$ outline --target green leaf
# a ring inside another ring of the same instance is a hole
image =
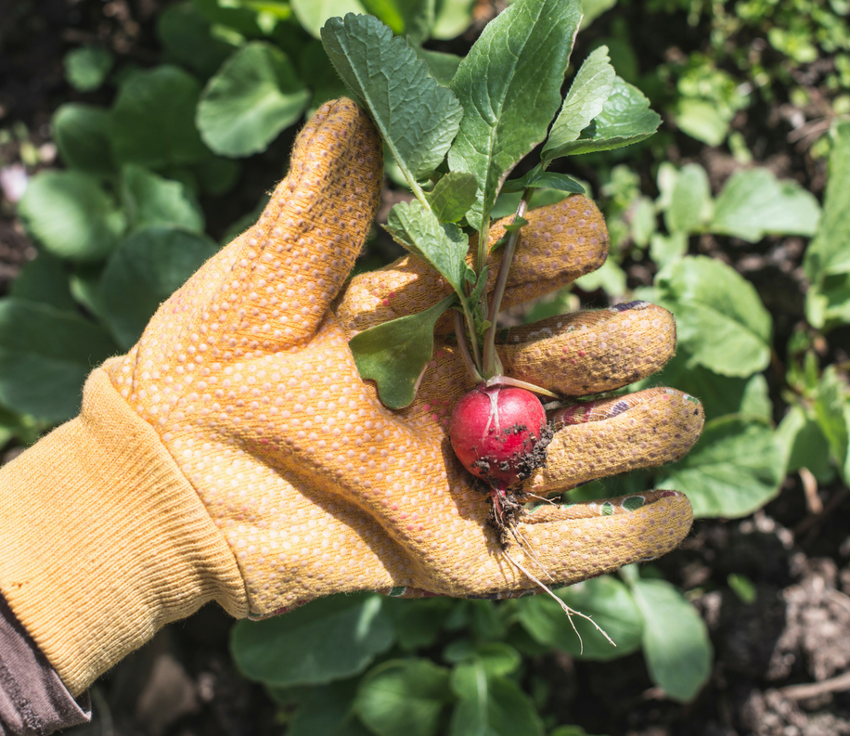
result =
[[[394,637],[391,624],[382,610],[382,597],[375,594],[351,594],[321,598],[284,615],[258,621],[237,621],[231,633],[231,652],[238,667],[247,678],[276,686],[288,686],[300,684],[321,684],[348,677],[363,671],[377,655],[385,651],[392,645]]]
[[[464,285],[469,269],[465,259],[468,251],[468,236],[453,223],[441,223],[433,212],[427,209],[419,202],[415,200],[409,203],[400,202],[390,210],[385,228],[399,244],[430,265],[441,274],[462,298],[464,297]]]
[[[597,18],[605,12],[616,5],[617,0],[583,0],[582,6],[583,8],[583,16],[580,30],[586,30],[593,22]]]
[[[514,231],[521,230],[525,226],[529,224],[529,221],[524,218],[520,216],[515,216],[513,220],[509,223],[504,226],[505,231],[509,233]]]
[[[542,166],[538,165],[521,178],[506,181],[500,191],[507,193],[523,191],[527,188],[546,188],[569,193],[586,194],[585,187],[569,175],[541,170]]]
[[[86,92],[93,91],[99,88],[112,68],[114,61],[111,53],[103,48],[91,46],[82,46],[69,51],[64,58],[65,74],[68,81],[76,90]]]
[[[78,261],[89,261],[102,259],[117,246],[126,223],[123,214],[93,176],[78,171],[45,171],[34,176],[18,206],[18,212],[32,237],[44,246],[47,251],[61,258]]]
[[[682,97],[677,105],[675,115],[676,123],[681,130],[688,135],[710,146],[718,146],[723,143],[728,133],[731,120],[731,115],[724,110],[720,110],[715,102],[703,99],[688,97]]]
[[[692,234],[700,232],[705,221],[709,220],[711,207],[711,199],[710,186],[705,168],[698,164],[687,164],[678,173],[671,194],[671,200],[664,212],[665,224],[672,233]]]
[[[458,222],[465,214],[475,199],[477,191],[477,181],[473,175],[457,172],[450,172],[439,180],[432,191],[428,195],[428,201],[435,216],[442,222]]]
[[[810,415],[800,406],[792,406],[777,428],[775,435],[784,453],[785,458],[784,471],[786,475],[793,473],[802,468],[808,469],[820,483],[831,483],[835,477],[835,469],[830,458],[830,445],[816,419]]]
[[[644,248],[649,244],[652,236],[656,231],[657,225],[655,207],[653,203],[649,198],[641,196],[635,202],[632,208],[631,215],[631,226],[632,238],[637,246]]]
[[[297,698],[298,710],[286,730],[286,736],[369,736],[369,731],[357,720],[353,710],[355,695],[359,680],[351,679],[312,687],[301,697]]]
[[[427,65],[430,76],[442,86],[449,87],[453,78],[462,59],[461,57],[454,54],[427,50],[415,45],[414,50],[419,58],[423,60]]]
[[[433,736],[438,733],[439,721],[442,710],[451,699],[448,670],[424,659],[390,660],[373,669],[364,677],[355,702],[355,709],[362,721],[378,736]]]
[[[446,646],[441,657],[446,661],[454,664],[471,662],[480,663],[488,676],[499,675],[508,675],[516,671],[522,663],[522,655],[512,646],[502,641],[494,641],[475,645],[468,639],[459,639]]]
[[[485,670],[489,676],[498,676],[509,675],[518,670],[522,663],[522,656],[513,646],[501,641],[495,641],[476,645],[475,650],[475,658],[481,662]]]
[[[200,94],[200,86],[194,77],[174,66],[160,65],[148,71],[138,71],[123,81],[112,109],[109,128],[114,154],[119,163],[137,163],[154,169],[168,166],[197,163],[209,156],[209,151],[204,145],[195,126],[195,112]]]
[[[665,467],[666,477],[656,483],[656,487],[677,489],[687,494],[697,518],[715,517],[736,518],[747,515],[764,505],[777,494],[784,475],[783,449],[766,422],[753,417],[730,415],[707,422],[701,437],[689,454],[675,464]]]
[[[696,397],[702,402],[708,420],[724,415],[737,413],[750,414],[770,421],[773,409],[768,394],[766,381],[762,373],[746,378],[722,376],[699,365],[692,365],[691,356],[681,349],[677,354],[666,364],[660,373],[645,381],[630,387],[636,390],[656,386],[672,387]]]
[[[715,202],[714,216],[708,226],[710,232],[735,236],[750,242],[756,242],[768,234],[792,234],[810,236],[816,232],[820,213],[817,199],[794,181],[780,181],[766,168],[737,170],[729,179]]]
[[[420,44],[427,39],[429,31],[434,19],[434,0],[360,0],[368,13],[375,16],[391,29],[395,35],[405,36],[414,44]]]
[[[218,38],[222,38],[235,45],[241,45],[248,38],[257,38],[266,35],[260,27],[258,13],[241,0],[191,0],[195,6],[207,21],[211,24],[214,34]]]
[[[451,86],[463,106],[464,115],[457,138],[449,153],[449,169],[475,174],[480,188],[476,202],[467,214],[469,225],[479,230],[494,204],[502,183],[518,161],[546,136],[547,130],[561,100],[560,90],[581,16],[580,3],[576,0],[517,0],[485,27],[480,37],[460,65]]]
[[[652,260],[662,269],[668,265],[677,261],[687,254],[688,248],[688,237],[686,233],[674,231],[668,235],[660,232],[656,232],[651,235],[649,243],[649,253]]]
[[[550,732],[549,736],[595,736],[587,733],[582,727],[575,725],[570,725],[568,726],[559,726],[554,731]],[[614,1],[610,4],[613,5]]]
[[[267,43],[257,41],[249,44],[235,53],[208,83],[201,96],[197,112],[197,124],[204,142],[216,153],[231,157],[242,157],[265,150],[281,131],[298,120],[306,108],[310,95],[288,58],[282,51]]]
[[[155,225],[169,225],[178,226],[191,231],[203,232],[204,226],[203,213],[194,198],[183,184],[157,175],[142,167],[130,164],[125,166],[122,172],[122,197],[132,231]]]
[[[388,616],[392,619],[398,646],[407,651],[433,646],[437,641],[446,619],[455,604],[451,599],[435,597],[437,598],[413,599],[387,598],[383,607]]]
[[[850,271],[850,250],[846,247],[850,239],[850,121],[835,125],[832,131],[833,144],[829,162],[829,174],[825,197],[823,216],[816,236],[807,249],[804,261],[805,272],[810,281],[818,283],[826,274],[840,274]]]
[[[719,261],[703,256],[687,257],[664,268],[656,277],[659,304],[672,311],[676,319],[679,344],[691,355],[691,364],[701,365],[722,375],[744,377],[763,369],[769,364],[772,335],[772,322],[754,287],[733,269]]]
[[[826,189],[823,214],[816,236],[807,249],[803,264],[806,275],[812,285],[807,295],[806,314],[813,326],[820,328],[833,321],[850,322],[850,249],[846,246],[850,239],[850,122],[835,124],[832,130],[832,149],[829,161],[829,176]]]
[[[541,153],[541,160],[548,161],[568,154],[561,152],[563,146],[578,139],[581,133],[602,110],[606,101],[613,91],[616,74],[610,63],[607,46],[600,46],[587,57],[575,77],[557,118],[554,123]]]
[[[0,400],[9,409],[52,422],[64,421],[79,413],[83,383],[92,369],[118,350],[104,329],[73,312],[58,309],[46,304],[8,298],[0,301]]]
[[[431,37],[436,39],[443,40],[453,39],[465,31],[472,24],[472,13],[476,0],[436,0],[435,17],[434,24],[431,30]]]
[[[433,354],[433,330],[437,320],[456,299],[456,295],[451,295],[432,307],[420,313],[395,319],[363,331],[348,342],[361,378],[376,380],[380,401],[390,408],[399,409],[409,405],[415,398],[419,381]]]
[[[128,349],[137,341],[149,320],[160,305],[175,291],[209,258],[217,252],[217,246],[205,235],[167,226],[152,226],[143,229],[126,239],[111,257],[104,271],[100,286],[100,296],[104,310],[102,315],[121,346]]]
[[[623,657],[639,648],[643,623],[629,589],[619,580],[610,576],[603,576],[557,590],[556,594],[573,609],[589,616],[610,635],[617,647],[612,646],[590,623],[575,615],[572,620],[581,636],[583,647],[563,609],[547,595],[539,595],[523,598],[517,601],[518,619],[531,636],[540,643],[569,653],[578,658],[599,661],[607,661]]]
[[[600,268],[577,279],[573,284],[586,291],[594,291],[601,288],[610,296],[623,296],[627,290],[627,277],[625,271],[615,263],[614,259],[608,258]]]
[[[68,103],[59,107],[53,117],[51,124],[54,139],[64,162],[70,168],[101,176],[110,176],[115,170],[109,137],[109,112],[104,108],[81,103]]]
[[[602,111],[582,132],[581,136],[573,142],[564,142],[559,148],[559,156],[573,155],[615,149],[642,141],[654,134],[661,122],[660,116],[649,108],[649,101],[638,89],[617,76],[614,81],[613,89],[604,104]]]
[[[358,14],[366,12],[364,6],[357,0],[292,0],[291,4],[296,17],[304,29],[316,38],[321,38],[321,30],[328,20],[335,17],[343,17],[350,13]]]
[[[513,681],[501,676],[489,674],[481,660],[461,664],[453,670],[451,678],[452,689],[459,698],[452,715],[448,736],[543,736],[543,725],[527,695]]]
[[[429,76],[427,66],[402,38],[393,38],[390,30],[374,17],[349,15],[345,19],[331,18],[322,30],[322,40],[329,57],[345,82],[366,107],[412,190],[417,191],[417,181],[427,178],[442,161],[457,132],[463,110],[450,90],[441,86]]]
[[[680,702],[690,702],[710,678],[713,653],[706,626],[694,607],[669,583],[663,580],[638,578],[631,583],[632,594],[644,620],[642,643],[648,669],[653,682],[660,686],[671,698]]]
[[[830,365],[825,370],[819,382],[813,408],[816,420],[829,445],[831,455],[841,472],[846,482],[850,482],[847,471],[848,459],[848,440],[850,436],[850,399],[847,386],[842,380],[835,365]]]
[[[50,305],[59,309],[74,311],[78,308],[70,292],[68,275],[62,261],[46,252],[40,252],[36,259],[25,264],[18,275],[10,286],[9,295],[19,300],[27,300]]]
[[[210,77],[234,50],[234,46],[213,34],[211,24],[202,14],[191,0],[186,0],[169,6],[157,16],[157,35],[166,53],[166,61],[176,63],[196,71],[204,78]]]
[[[806,316],[812,325],[827,330],[841,324],[850,323],[850,272],[839,274],[831,274],[821,279],[819,284],[811,286],[806,296]]]
[[[739,600],[747,605],[751,605],[758,599],[758,594],[756,586],[747,576],[734,573],[727,575],[727,583],[739,599]]]

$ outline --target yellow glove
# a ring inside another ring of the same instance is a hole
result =
[[[234,616],[266,616],[326,594],[375,589],[391,594],[501,597],[534,588],[534,583],[509,564],[488,519],[488,498],[454,458],[444,430],[454,400],[471,387],[456,352],[446,339],[440,343],[413,405],[396,413],[380,405],[373,385],[360,381],[346,341],[365,325],[432,305],[447,291],[436,277],[410,258],[354,280],[344,295],[339,294],[372,221],[382,182],[381,143],[365,115],[348,99],[324,105],[298,136],[290,169],[257,224],[209,261],[156,312],[136,347],[93,372],[86,385],[81,416],[54,431],[0,472],[0,592],[74,694],[166,624],[215,599]],[[672,316],[655,306],[637,303],[511,331],[500,352],[508,373],[577,396],[609,389],[655,372],[671,354],[676,340]],[[522,519],[517,528],[537,561],[532,563],[514,546],[511,555],[543,568],[559,583],[574,582],[665,553],[679,543],[691,525],[690,506],[682,494],[664,491],[602,503],[543,507]],[[562,412],[546,465],[528,484],[542,494],[606,474],[676,459],[695,442],[704,420],[699,402],[676,391],[653,391]],[[608,250],[604,222],[592,203],[580,197],[529,214],[508,294],[508,303],[540,295],[600,266]]]

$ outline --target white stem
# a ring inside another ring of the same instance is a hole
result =
[[[558,395],[548,390],[533,384],[503,375],[496,375],[486,381],[486,386],[489,387],[499,385],[506,385],[525,389],[534,393],[539,394],[553,398],[559,399]]]

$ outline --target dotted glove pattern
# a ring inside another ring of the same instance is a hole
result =
[[[361,329],[433,305],[449,291],[439,276],[409,256],[377,272],[345,281],[368,233],[380,196],[383,168],[380,138],[363,112],[349,99],[325,104],[298,136],[288,175],[278,186],[259,221],[209,261],[158,310],[133,350],[104,364],[111,381],[133,410],[153,427],[232,549],[245,583],[251,615],[264,617],[327,594],[373,589],[393,594],[498,597],[531,591],[536,585],[507,562],[496,532],[488,525],[489,501],[476,481],[455,459],[445,433],[454,401],[472,387],[445,323],[416,401],[402,412],[382,407],[373,384],[361,382],[346,342]],[[611,390],[655,372],[674,353],[676,328],[669,312],[637,302],[608,310],[560,317],[509,331],[500,350],[507,373],[575,397]],[[673,390],[653,390],[560,411],[546,466],[529,481],[535,494],[555,493],[602,475],[659,464],[681,457],[698,438],[704,419],[699,401]],[[517,528],[535,557],[524,562],[559,583],[573,583],[670,550],[689,532],[692,510],[681,492],[657,491],[592,504],[544,505],[523,517]],[[508,305],[541,296],[602,265],[608,250],[603,217],[588,199],[573,196],[562,203],[530,212],[507,293]],[[503,223],[493,225],[491,245],[504,234]],[[491,277],[496,275],[499,251],[491,256]]]

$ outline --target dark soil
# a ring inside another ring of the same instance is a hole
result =
[[[543,656],[528,662],[528,681],[546,682],[550,695],[546,709],[564,723],[579,723],[588,733],[639,736],[833,736],[850,733],[850,492],[838,485],[814,489],[795,476],[787,480],[780,497],[752,517],[736,521],[698,521],[680,550],[656,562],[667,579],[687,590],[709,626],[716,655],[711,681],[693,703],[684,706],[666,699],[651,683],[640,654],[605,664],[576,661],[561,653]],[[92,688],[95,722],[72,732],[124,736],[249,736],[281,733],[274,705],[262,689],[237,675],[228,653],[229,618],[210,605],[189,620],[167,627],[148,645],[115,667]],[[27,0],[0,3],[0,128],[20,132],[0,147],[0,169],[20,162],[24,145],[39,151],[40,165],[27,167],[30,175],[40,166],[55,165],[49,142],[49,120],[57,105],[67,100],[102,101],[106,91],[81,96],[65,84],[61,62],[65,51],[81,42],[97,41],[142,65],[156,61],[153,22],[160,0]],[[805,243],[797,239],[767,239],[758,246],[706,237],[693,245],[697,251],[724,259],[753,282],[774,319],[779,356],[801,315],[805,286],[799,269]],[[734,121],[759,161],[822,195],[824,166],[806,155],[806,136],[789,136],[797,111],[779,99],[770,106],[755,107]],[[247,169],[239,195],[216,207],[223,227],[252,206],[282,172],[290,141],[282,141]],[[4,293],[22,264],[36,255],[14,214],[14,207],[0,197],[0,294]],[[739,164],[719,149],[706,149],[683,137],[673,137],[669,155],[677,164],[697,159],[708,169],[715,191]],[[674,34],[683,49],[699,44],[698,31],[683,23],[681,28],[651,28],[637,15],[629,21],[647,27],[644,46],[637,49],[644,71],[659,63]],[[731,575],[744,575],[754,584],[756,600],[745,603],[730,586]],[[653,275],[645,263],[627,263],[632,284],[648,283]],[[848,336],[839,334],[823,353],[846,358]],[[778,365],[770,387],[777,392],[784,370]],[[817,99],[817,69],[811,80],[812,99]],[[650,193],[653,185],[648,169],[644,176]],[[626,11],[636,15],[639,2]],[[581,172],[593,182],[593,171]]]

